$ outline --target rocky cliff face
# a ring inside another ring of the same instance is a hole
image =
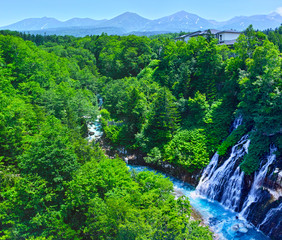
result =
[[[278,159],[270,166],[269,166],[267,174],[261,183],[260,188],[258,194],[260,197],[257,202],[253,203],[251,207],[250,213],[247,218],[251,222],[262,231],[269,236],[274,239],[282,239],[282,177],[281,179],[282,173],[281,167],[282,159]]]
[[[197,187],[199,193],[220,202],[225,206],[239,213],[238,215],[248,220],[258,228],[273,239],[282,239],[282,185],[281,181],[282,177],[281,159],[276,158],[276,146],[270,146],[270,150],[261,163],[259,169],[250,176],[244,174],[240,169],[239,165],[244,155],[248,153],[248,149],[249,141],[245,135],[232,149],[230,155],[227,159],[218,159],[217,153],[204,171]]]

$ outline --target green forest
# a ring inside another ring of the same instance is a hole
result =
[[[0,239],[28,239],[32,240],[73,239],[213,239],[210,230],[191,218],[192,209],[187,197],[175,199],[172,182],[157,174],[146,172],[130,172],[124,162],[118,157],[111,159],[106,156],[100,144],[87,141],[87,123],[101,115],[100,121],[104,132],[103,141],[108,143],[114,151],[121,147],[142,155],[147,163],[157,167],[167,163],[181,168],[190,173],[203,169],[217,150],[220,156],[226,156],[231,148],[243,135],[248,134],[251,141],[249,151],[242,160],[240,167],[248,176],[257,170],[261,159],[268,153],[270,144],[277,146],[277,157],[282,157],[282,54],[282,26],[274,31],[258,32],[250,26],[240,36],[232,48],[220,44],[212,36],[192,38],[188,42],[176,41],[169,34],[149,37],[129,36],[109,36],[105,34],[80,38],[69,36],[45,36],[0,30]],[[230,134],[230,128],[235,117],[243,117],[243,124]],[[100,95],[103,99],[103,107],[99,108],[97,99]]]

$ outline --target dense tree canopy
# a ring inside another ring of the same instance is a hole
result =
[[[152,173],[131,173],[123,161],[106,157],[98,145],[88,143],[84,138],[87,133],[86,121],[92,121],[96,119],[98,112],[97,94],[104,96],[104,105],[108,108],[101,111],[105,129],[105,134],[119,146],[123,143],[135,149],[139,147],[134,135],[142,130],[147,122],[147,114],[153,112],[151,104],[156,106],[154,94],[161,96],[162,90],[157,84],[146,78],[146,73],[142,71],[156,55],[151,48],[149,39],[132,36],[126,37],[97,36],[80,39],[69,37],[30,36],[6,32],[5,36],[0,34],[0,239],[164,239],[212,239],[211,231],[190,219],[191,207],[187,198],[174,199],[172,184],[169,180]],[[176,104],[171,93],[164,89],[165,98],[168,102],[173,117],[176,112]],[[164,126],[171,136],[177,124],[166,119]],[[25,41],[17,36],[28,38],[35,42]],[[153,72],[155,64],[147,69]],[[108,120],[113,122],[112,128],[108,124]],[[116,80],[125,76],[129,78]],[[140,77],[136,78],[142,70]]]
[[[94,121],[99,113],[104,133],[103,143],[109,144],[112,149],[124,148],[143,157],[146,163],[157,165],[169,163],[191,173],[208,165],[209,157],[217,151],[224,156],[242,135],[248,133],[251,140],[249,152],[242,160],[240,167],[246,174],[252,174],[258,167],[262,158],[268,151],[270,144],[277,145],[279,158],[282,154],[281,120],[282,92],[281,28],[264,33],[254,31],[250,25],[231,48],[219,45],[215,39],[193,38],[187,42],[174,41],[169,35],[151,37],[123,36],[89,36],[82,38],[67,36],[44,36],[5,31],[0,32],[0,239],[201,239],[212,239],[211,231],[190,219],[191,208],[189,202],[185,197],[174,199],[172,183],[157,174],[129,172],[124,162],[117,158],[108,159],[98,144],[88,142],[84,139],[87,134],[87,121]],[[231,123],[238,116],[243,117],[243,125],[231,133]],[[98,107],[97,98],[102,98],[104,104]]]

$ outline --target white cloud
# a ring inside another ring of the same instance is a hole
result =
[[[282,16],[282,7],[278,7],[276,10],[276,12]]]

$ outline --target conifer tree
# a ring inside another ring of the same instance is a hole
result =
[[[172,134],[177,130],[178,126],[179,116],[173,96],[168,89],[162,88],[158,93],[156,98],[152,105],[151,111],[150,111],[147,124],[145,127],[144,134],[148,139],[148,145],[149,149],[156,147],[162,148],[163,145],[168,142],[172,138]]]

